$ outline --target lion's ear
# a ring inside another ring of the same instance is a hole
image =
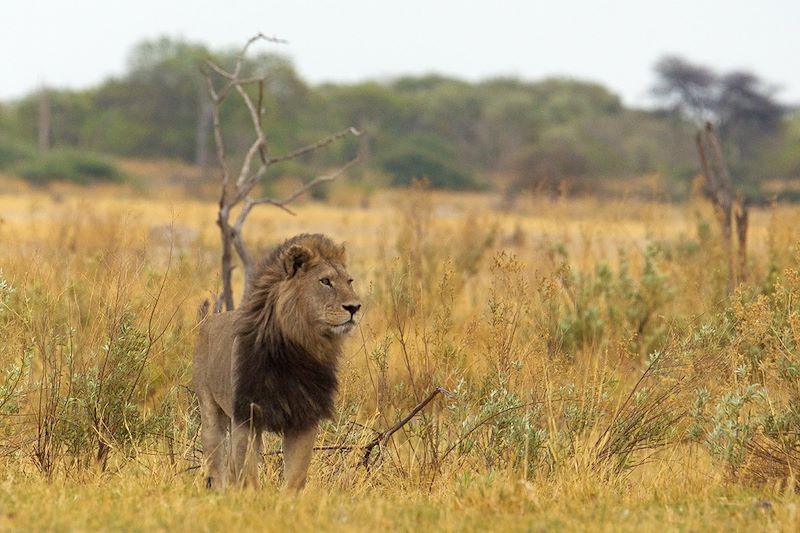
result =
[[[293,276],[311,260],[313,254],[309,248],[299,244],[293,244],[283,253],[283,262],[284,268],[289,277]]]

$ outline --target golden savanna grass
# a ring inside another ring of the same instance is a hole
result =
[[[7,183],[0,198],[0,321],[5,338],[0,353],[0,530],[421,530],[723,530],[795,531],[800,525],[795,490],[800,412],[800,283],[797,242],[800,208],[779,205],[752,212],[748,264],[736,293],[726,298],[726,266],[713,213],[700,199],[676,205],[617,200],[521,198],[512,205],[488,194],[449,194],[420,190],[381,192],[356,200],[333,190],[330,203],[303,203],[294,218],[278,210],[255,210],[247,224],[250,248],[262,251],[298,232],[322,232],[347,243],[350,269],[364,303],[364,319],[344,350],[337,418],[324,426],[305,492],[296,498],[279,494],[279,440],[268,438],[262,491],[208,492],[202,489],[197,409],[188,382],[197,306],[218,291],[219,240],[214,201],[189,198],[180,190],[144,195],[120,189],[34,191]],[[436,387],[448,389],[399,430],[363,467],[363,445],[399,420]]]

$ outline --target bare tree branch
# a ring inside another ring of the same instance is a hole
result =
[[[232,284],[233,258],[234,251],[243,265],[245,276],[244,294],[250,289],[251,257],[243,236],[243,225],[254,206],[264,204],[274,205],[292,215],[295,213],[287,206],[299,197],[320,184],[334,180],[358,162],[357,157],[331,174],[319,176],[305,184],[284,199],[263,198],[251,199],[250,194],[253,189],[267,174],[268,168],[273,164],[290,160],[313,152],[349,135],[358,136],[362,133],[353,127],[348,128],[275,159],[269,159],[263,121],[264,78],[243,77],[242,72],[248,50],[255,42],[286,43],[286,41],[259,33],[247,41],[238,55],[232,73],[209,59],[202,70],[212,104],[212,121],[217,160],[222,170],[222,183],[217,221],[219,227],[222,248],[221,259],[221,272],[223,288],[220,299],[214,307],[218,309],[223,301],[227,311],[234,308]],[[225,147],[221,126],[221,105],[233,91],[238,94],[248,111],[255,138],[250,145],[238,170],[235,183],[231,183],[231,172],[227,164]],[[253,84],[259,85],[256,103],[245,88]],[[242,204],[235,222],[231,226],[230,217],[233,209]],[[257,154],[261,163],[255,172],[251,169]],[[215,87],[214,76],[224,80],[220,88]]]
[[[259,135],[255,142],[253,142],[247,152],[243,161],[240,173],[236,183],[239,190],[242,190],[244,185],[252,181],[251,189],[257,181],[249,177],[252,159],[260,150],[264,145],[265,141],[263,135]]]
[[[224,87],[228,89],[233,88],[236,84],[243,85],[250,85],[255,84],[265,79],[262,77],[238,78],[233,74],[224,69],[210,60],[206,60],[205,64],[222,78],[229,81]]]
[[[326,176],[320,176],[309,182],[287,197],[274,203],[272,202],[262,202],[265,203],[271,203],[280,207],[282,207],[292,202],[305,193],[323,183],[332,181],[338,178],[342,174],[359,162],[359,158],[355,157],[346,164],[333,173]]]
[[[358,137],[363,133],[352,126],[341,131],[331,135],[312,144],[301,148],[290,153],[270,160],[271,163],[275,163],[293,159],[314,151],[318,149],[326,146],[346,136],[351,135]]]

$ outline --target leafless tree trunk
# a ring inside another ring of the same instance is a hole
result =
[[[195,139],[196,143],[195,152],[195,164],[200,167],[205,168],[209,161],[209,140],[212,122],[212,105],[205,90],[201,86],[198,89],[198,114],[195,132]]]
[[[712,124],[707,122],[704,128],[698,132],[695,139],[704,177],[704,194],[713,203],[721,227],[724,253],[728,264],[728,271],[727,294],[731,295],[737,283],[736,269],[734,263],[732,238],[734,205],[732,191],[731,179],[724,160],[719,140]],[[743,275],[746,264],[746,249],[748,218],[748,207],[746,201],[740,201],[736,207],[736,216],[740,275]]]
[[[252,260],[242,234],[244,224],[253,207],[262,204],[269,204],[280,208],[290,214],[294,214],[288,207],[293,201],[318,185],[335,179],[359,161],[357,156],[342,167],[328,175],[316,177],[283,199],[265,197],[253,198],[251,192],[264,176],[271,165],[297,158],[315,151],[347,136],[360,136],[361,132],[351,127],[328,136],[312,144],[300,148],[288,154],[272,157],[269,153],[262,120],[263,111],[262,104],[265,79],[243,77],[242,70],[245,55],[252,44],[260,40],[279,43],[284,41],[258,34],[249,40],[242,49],[232,73],[208,59],[204,72],[207,87],[211,100],[211,113],[217,159],[222,171],[222,184],[217,221],[221,234],[222,253],[221,258],[222,293],[216,302],[215,311],[235,309],[232,286],[233,252],[238,256],[244,269],[245,284],[243,294],[249,291]],[[255,138],[247,151],[239,169],[233,175],[227,163],[224,140],[222,135],[220,112],[222,104],[232,91],[238,94],[249,111]],[[257,87],[257,98],[256,102],[247,89],[252,86]],[[234,223],[230,222],[235,207],[239,208]],[[220,88],[215,85],[215,78],[223,80]],[[257,169],[252,170],[255,162]]]
[[[44,84],[41,89],[39,100],[38,119],[38,145],[39,151],[43,153],[48,151],[50,147],[50,109],[49,92],[46,86]]]

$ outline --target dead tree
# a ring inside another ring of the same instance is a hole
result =
[[[719,140],[712,124],[707,122],[704,128],[697,132],[695,140],[704,176],[703,194],[713,203],[721,228],[723,249],[728,266],[727,294],[731,295],[737,283],[737,275],[734,263],[732,238],[733,229],[734,207],[738,241],[739,269],[739,277],[744,278],[746,266],[746,250],[748,217],[748,206],[745,200],[741,199],[734,204],[731,179],[724,160]]]
[[[299,197],[322,183],[332,181],[358,162],[358,156],[332,173],[314,178],[283,199],[251,196],[253,188],[265,177],[270,166],[309,154],[347,136],[358,136],[362,133],[352,126],[287,154],[276,156],[270,156],[262,119],[265,77],[245,77],[242,71],[246,54],[251,45],[257,41],[280,43],[285,41],[259,34],[247,41],[238,56],[233,70],[229,71],[208,59],[203,70],[211,103],[211,113],[217,161],[222,171],[222,183],[217,221],[221,234],[222,253],[221,258],[222,293],[217,300],[214,311],[235,309],[232,286],[233,256],[234,249],[244,269],[245,284],[243,294],[249,290],[252,261],[242,233],[244,224],[253,207],[264,204],[276,206],[293,215],[288,206]],[[232,93],[237,93],[248,110],[253,129],[254,138],[236,172],[232,171],[227,160],[225,145],[221,128],[220,110],[223,103]],[[257,96],[252,95],[247,90],[252,87],[256,88]],[[231,218],[237,206],[239,210],[233,223]]]
[[[43,84],[39,95],[38,118],[38,148],[41,153],[45,153],[50,149],[51,133],[51,110],[48,86]]]

